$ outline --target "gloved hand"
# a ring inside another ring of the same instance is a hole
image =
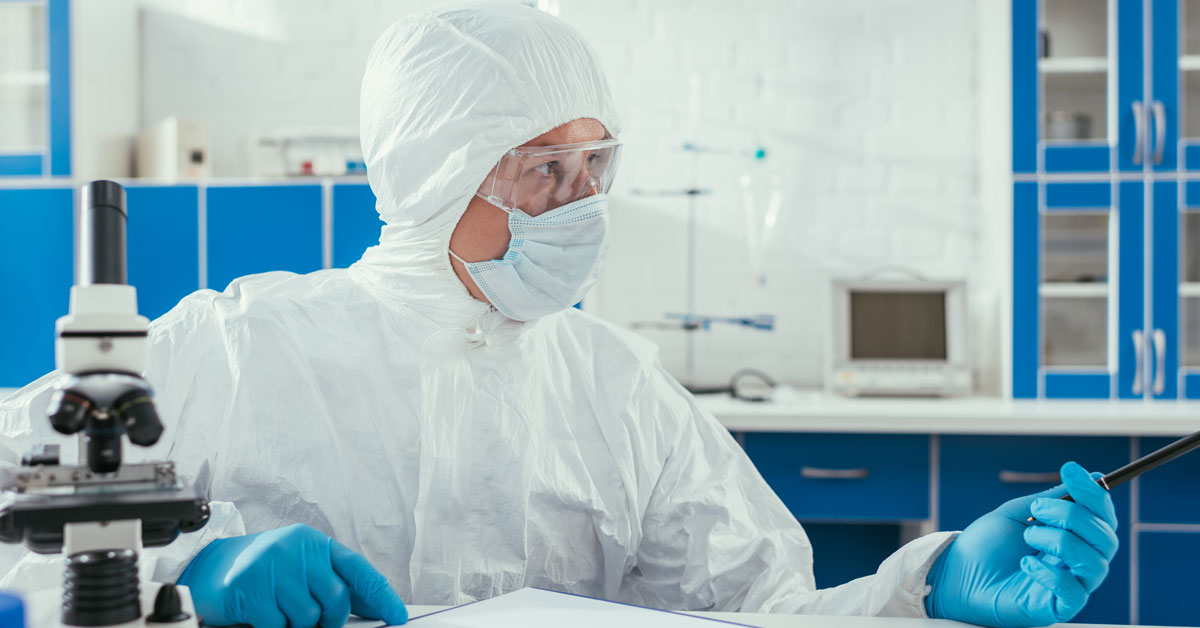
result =
[[[943,552],[935,562],[926,580],[933,588],[926,600],[926,609],[930,617],[956,620],[1000,628],[1043,626],[1070,620],[1083,608],[1091,592],[1102,583],[1118,547],[1117,519],[1110,495],[1084,469],[1072,461],[1060,469],[1064,485],[1037,494],[1011,500],[968,526]],[[1069,492],[1075,503],[1059,499]],[[1036,521],[1026,522],[1032,514]]]
[[[374,569],[367,560],[314,528],[300,523],[287,527],[245,536],[216,540],[208,545],[191,561],[177,583],[189,587],[196,610],[207,625],[222,626],[247,623],[256,628],[312,628],[318,624],[324,628],[342,628],[351,613],[370,619],[382,619],[390,625],[406,623],[407,610],[384,576]]]

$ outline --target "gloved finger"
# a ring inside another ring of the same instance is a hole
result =
[[[1074,534],[1060,528],[1045,526],[1032,526],[1025,529],[1024,536],[1026,543],[1031,547],[1048,555],[1043,562],[1053,567],[1050,558],[1058,558],[1082,583],[1088,592],[1094,591],[1103,581],[1109,570],[1109,561],[1101,553]]]
[[[351,601],[349,592],[346,585],[338,575],[334,572],[331,564],[326,564],[320,568],[310,567],[308,578],[309,592],[321,607],[320,624],[322,628],[341,628],[348,621],[351,610]]]
[[[271,605],[257,605],[252,608],[247,608],[241,620],[249,624],[255,628],[287,628],[287,619],[280,609]]]
[[[1020,562],[1021,569],[1037,583],[1049,590],[1054,599],[1052,612],[1057,622],[1069,621],[1083,608],[1088,599],[1089,595],[1080,582],[1069,571],[1049,566],[1033,556],[1023,556]]]
[[[347,548],[335,540],[331,540],[331,561],[335,572],[345,583],[350,593],[351,609],[354,614],[371,619],[380,619],[391,625],[405,624],[408,616],[406,607],[387,581],[369,562],[366,558]]]
[[[1067,488],[1061,484],[1037,493],[1012,499],[1001,505],[995,512],[1001,513],[1005,518],[1025,523],[1031,515],[1030,508],[1032,503],[1041,498],[1060,499],[1067,494]]]
[[[1118,525],[1115,508],[1110,493],[1097,483],[1097,474],[1090,474],[1079,465],[1073,462],[1067,462],[1062,467],[1060,472],[1065,485],[1074,502],[1083,506],[1104,520],[1111,528],[1116,529]]]
[[[289,628],[315,628],[322,617],[320,604],[311,596],[307,590],[294,586],[278,585],[275,593],[279,607],[287,620]],[[341,628],[338,626],[330,628]]]
[[[1081,505],[1063,500],[1047,499],[1040,499],[1031,506],[1032,515],[1045,524],[1070,531],[1097,550],[1107,559],[1111,560],[1115,555],[1119,546],[1119,541],[1114,529],[1089,509]]]

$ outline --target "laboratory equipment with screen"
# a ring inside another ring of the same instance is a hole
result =
[[[832,318],[829,332],[827,389],[849,396],[961,396],[971,393],[972,383],[965,336],[965,284],[961,282],[944,282],[920,280],[887,281],[873,280],[834,280],[831,285]]]

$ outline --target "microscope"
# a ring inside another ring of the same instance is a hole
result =
[[[81,188],[76,241],[76,284],[71,288],[69,313],[56,322],[56,367],[60,373],[46,413],[55,431],[79,437],[79,464],[61,464],[58,445],[39,445],[23,458],[21,466],[0,477],[0,542],[25,544],[33,553],[66,555],[63,589],[36,593],[27,599],[36,610],[38,603],[53,604],[61,594],[61,625],[68,626],[199,628],[187,587],[140,581],[137,558],[143,547],[168,545],[183,532],[197,531],[209,521],[209,503],[179,478],[171,461],[122,465],[123,440],[145,448],[157,443],[163,431],[148,384],[142,377],[148,362],[148,320],[137,313],[135,288],[126,283],[126,190],[113,181],[91,181]]]

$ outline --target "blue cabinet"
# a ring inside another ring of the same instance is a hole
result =
[[[349,182],[331,184],[333,193],[326,200],[321,182],[244,185],[163,184],[136,181],[127,183],[129,282],[137,288],[139,313],[153,320],[168,311],[183,297],[201,287],[223,290],[235,277],[278,269],[304,273],[323,268],[326,236],[333,242],[333,257],[340,266],[349,265],[378,240],[382,224],[374,209],[374,199],[366,185]],[[0,388],[20,387],[54,368],[54,322],[68,311],[69,288],[73,282],[73,221],[74,191],[68,184],[50,183],[45,187],[0,188],[0,279],[12,299],[0,308]],[[331,213],[333,234],[325,234],[324,215]]]
[[[1141,624],[1167,626],[1195,626],[1200,624],[1200,597],[1196,593],[1196,576],[1181,577],[1182,570],[1163,568],[1167,566],[1200,566],[1200,533],[1154,531],[1139,533],[1138,606],[1138,619]]]
[[[195,185],[162,186],[133,184],[126,186],[129,217],[127,238],[128,256],[128,280],[137,290],[139,313],[152,320],[167,312],[183,297],[199,288],[199,249],[198,226],[199,188]]]
[[[1141,522],[1161,524],[1185,524],[1200,525],[1200,455],[1192,454],[1177,459],[1138,478],[1138,515]],[[1140,455],[1146,455],[1173,442],[1174,438],[1140,438]],[[1200,563],[1196,563],[1198,576],[1200,574]]]
[[[960,530],[1007,500],[1032,494],[1059,484],[1059,469],[1064,460],[1074,460],[1090,470],[1106,471],[1118,468],[1129,461],[1130,445],[1127,438],[984,436],[941,436],[940,440],[939,501],[938,510],[940,528],[947,530]],[[1079,623],[1130,623],[1130,568],[1129,533],[1132,514],[1128,490],[1113,491],[1113,500],[1118,514],[1121,549],[1111,564],[1109,574],[1104,583],[1092,596],[1087,607],[1074,619]]]
[[[1013,396],[1020,398],[1200,398],[1200,182],[1188,181],[1189,172],[1200,168],[1200,138],[1200,117],[1200,18],[1185,11],[1200,12],[1200,5],[1179,0],[1110,0],[1106,3],[1035,0],[1013,0],[1013,160],[1014,194]],[[1107,206],[1102,188],[1112,188]]]
[[[323,264],[322,189],[319,184],[285,184],[277,185],[215,186],[207,188],[207,288],[223,291],[234,279],[246,275],[276,270],[305,273],[321,269]]]
[[[376,198],[367,183],[338,183],[333,185],[332,196],[332,259],[333,267],[344,268],[357,261],[368,247],[378,244],[383,223],[375,209]]]
[[[1014,173],[1101,173],[1142,170],[1144,161],[1146,100],[1142,90],[1147,53],[1143,33],[1143,3],[1150,0],[1110,0],[1106,2],[1046,2],[1042,0],[1012,0],[1013,166]]]
[[[39,189],[0,189],[0,271],[0,285],[4,286],[5,297],[0,305],[0,387],[22,386],[54,368],[55,320],[68,312],[69,290],[73,282],[74,253],[73,246],[73,189],[64,187]]]

